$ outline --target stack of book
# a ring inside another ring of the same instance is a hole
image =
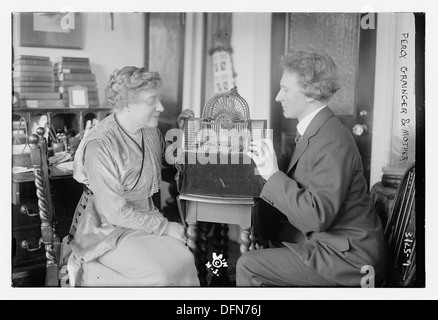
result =
[[[69,107],[69,97],[68,88],[77,85],[78,85],[88,88],[88,99],[89,107],[97,107],[99,106],[97,86],[95,75],[91,69],[89,58],[85,57],[58,57],[55,61],[54,67],[55,81],[55,88],[61,95],[63,102]]]
[[[55,83],[53,73],[53,67],[49,57],[43,56],[21,55],[14,60],[13,69],[13,90],[15,95],[18,96],[18,107],[39,108],[55,108],[64,107],[64,106],[60,93],[55,91]]]

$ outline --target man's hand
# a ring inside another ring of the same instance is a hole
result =
[[[187,119],[191,117],[194,117],[194,113],[193,111],[189,109],[184,109],[181,114],[177,117],[177,124],[178,122],[179,129],[184,130],[184,126]]]
[[[257,140],[252,142],[249,148],[252,151],[247,153],[248,156],[252,158],[257,167],[258,173],[260,175],[267,181],[274,173],[279,171],[277,162],[277,158],[273,147],[273,143],[271,139],[263,139],[261,140]]]
[[[163,235],[167,235],[176,239],[186,244],[187,238],[185,234],[185,230],[183,226],[180,224],[176,222],[168,222],[167,226],[163,233]]]

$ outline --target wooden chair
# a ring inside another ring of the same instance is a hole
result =
[[[57,233],[56,226],[56,215],[52,199],[50,171],[48,164],[48,151],[47,142],[44,137],[45,129],[40,127],[36,130],[37,134],[32,134],[29,138],[30,149],[32,165],[34,169],[36,193],[38,199],[39,215],[41,222],[41,237],[40,242],[45,246],[46,266],[46,273],[45,286],[52,287],[64,286],[67,287],[72,285],[68,273],[68,260],[71,253],[71,249],[69,243],[73,240],[77,224],[85,210],[88,196],[90,196],[91,191],[84,187],[85,191],[80,199],[73,216],[69,234],[63,237],[62,242]],[[119,274],[96,261],[92,261],[83,264],[83,272],[84,278],[87,278],[87,286],[97,287],[135,286],[135,282]],[[155,202],[159,202],[159,197],[154,199]]]
[[[60,239],[56,232],[55,214],[50,187],[50,180],[48,164],[47,151],[48,150],[46,141],[43,135],[45,132],[44,128],[37,128],[37,135],[33,134],[29,137],[30,151],[32,164],[34,169],[36,192],[38,200],[39,214],[41,222],[41,241],[45,247],[46,265],[46,273],[45,286],[54,287],[59,286],[60,257],[61,245]]]
[[[388,267],[386,280],[383,287],[410,287],[415,286],[416,274],[416,246],[417,242],[416,237],[415,200],[415,162],[406,170],[398,187],[395,198],[393,208],[389,215],[385,230],[385,235],[388,245]]]

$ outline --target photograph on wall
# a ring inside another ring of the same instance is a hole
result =
[[[82,17],[82,13],[66,12],[40,12],[38,13],[24,12],[19,15],[12,15],[21,20],[20,21],[20,45],[24,47],[37,47],[58,48],[81,49],[83,48],[84,31]]]

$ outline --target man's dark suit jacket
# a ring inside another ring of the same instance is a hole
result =
[[[366,181],[364,177],[362,160],[352,135],[328,107],[324,107],[312,120],[296,148],[286,172],[280,171],[271,176],[264,186],[260,197],[284,214],[292,224],[306,236],[304,241],[299,243],[283,243],[299,256],[304,263],[326,278],[342,286],[360,286],[365,270],[361,273],[362,266],[370,265],[374,268],[376,286],[381,281],[384,274],[387,257],[386,243],[380,219],[374,210],[372,202],[368,194]]]

